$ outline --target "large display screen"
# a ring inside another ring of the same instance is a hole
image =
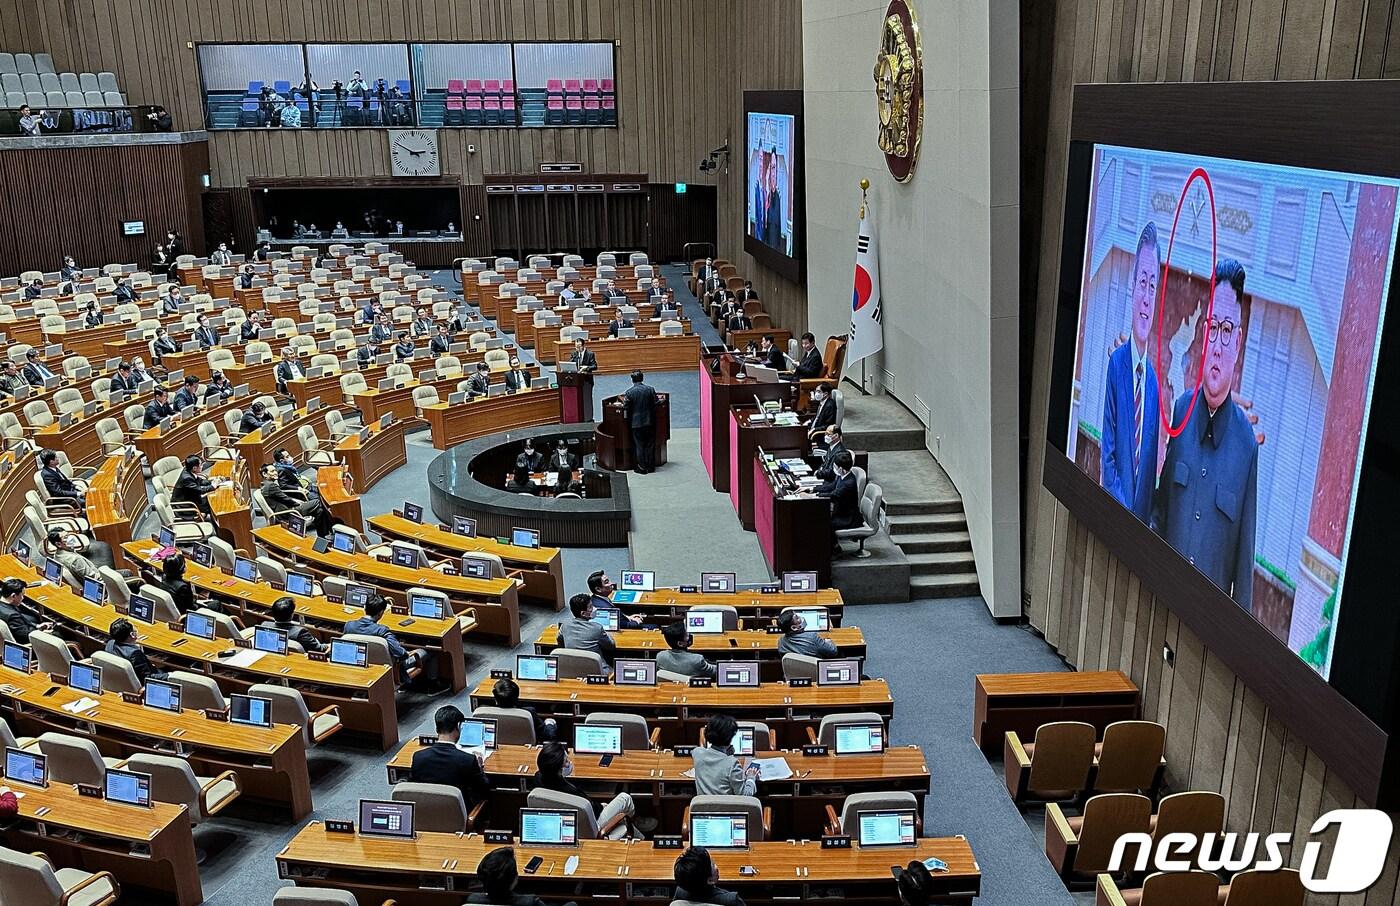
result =
[[[1336,624],[1341,614],[1348,546],[1394,253],[1400,180],[1095,144],[1065,452],[1076,465],[1325,679],[1330,673]]]
[[[767,246],[789,257],[795,256],[795,225],[793,216],[794,160],[796,117],[792,115],[749,112],[747,116],[747,234]]]

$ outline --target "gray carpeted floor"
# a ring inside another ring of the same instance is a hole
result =
[[[978,906],[1093,903],[1092,894],[1068,895],[1044,858],[1040,812],[1021,817],[1006,796],[999,764],[990,764],[970,741],[973,674],[1065,669],[1058,657],[1033,633],[993,622],[980,598],[852,606],[847,621],[864,629],[870,650],[869,673],[889,680],[897,704],[891,733],[895,743],[922,746],[933,778],[925,818],[926,834],[963,834],[969,839],[983,872],[983,892]],[[761,560],[754,534],[741,531],[726,498],[710,490],[698,457],[697,378],[694,371],[647,375],[657,390],[672,394],[670,465],[651,476],[628,475],[638,506],[633,545],[638,567],[656,569],[661,582],[691,581],[703,570],[734,569],[744,580]],[[279,816],[236,806],[196,831],[199,844],[210,852],[202,873],[207,901],[214,904],[264,904],[279,886],[273,857],[296,830]],[[385,765],[391,754],[332,743],[314,750],[310,758],[316,817],[352,817],[357,799],[386,794]],[[406,499],[422,500],[426,466],[437,453],[418,436],[409,445],[409,462],[365,494],[361,505],[366,514],[388,511]],[[587,573],[601,567],[614,573],[633,564],[627,548],[566,549],[563,556],[568,591],[583,590]],[[400,739],[409,740],[430,723],[432,710],[453,698],[408,696],[399,703]],[[469,681],[473,685],[494,665],[509,665],[513,651],[467,642]],[[522,651],[555,613],[528,606],[522,614]],[[627,377],[600,377],[596,389],[599,398],[622,391]],[[698,328],[706,326],[697,309],[688,312]],[[465,709],[465,694],[454,700]]]

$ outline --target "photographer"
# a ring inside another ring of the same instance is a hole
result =
[[[150,113],[146,113],[146,118],[151,125],[151,131],[166,133],[173,131],[173,121],[171,116],[163,106],[159,105],[155,105]]]

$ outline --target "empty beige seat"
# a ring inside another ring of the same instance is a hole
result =
[[[599,652],[565,648],[556,648],[551,654],[558,658],[558,675],[560,679],[576,678],[591,675],[605,675],[608,667]]]
[[[334,705],[327,706],[314,714],[310,713],[299,691],[283,686],[268,684],[252,684],[247,694],[272,700],[272,722],[279,724],[291,724],[302,728],[305,743],[308,748],[331,737],[342,728],[338,708]]]
[[[771,809],[763,805],[757,797],[733,795],[696,795],[691,800],[686,812],[686,833],[688,834],[689,818],[699,814],[741,814],[747,817],[748,838],[750,842],[761,842],[767,839],[771,833]]]
[[[883,792],[874,791],[849,794],[844,800],[839,815],[831,805],[826,806],[828,824],[827,833],[831,835],[838,835],[852,832],[858,821],[859,813],[863,811],[882,811],[911,809],[915,811],[916,835],[920,834],[922,827],[922,817],[918,809],[918,802],[912,793],[904,791],[895,791]]]
[[[794,653],[787,653],[783,655],[781,663],[784,679],[807,679],[816,680],[818,677],[820,660],[813,656]]]
[[[69,665],[76,659],[71,649],[58,635],[44,630],[35,630],[30,633],[29,640],[37,669],[41,672],[63,676],[67,676]]]
[[[622,730],[622,747],[624,751],[645,751],[656,747],[659,741],[660,728],[649,729],[646,719],[642,715],[622,712],[593,712],[585,718],[585,725],[613,725],[620,726]]]
[[[104,758],[91,740],[63,733],[49,732],[39,736],[38,747],[46,759],[49,782],[87,785],[103,787],[106,769],[123,764],[119,759]]]
[[[496,737],[499,745],[533,745],[537,742],[533,716],[530,712],[519,708],[504,708],[482,705],[472,711],[471,717],[475,719],[490,719],[496,721]]]
[[[91,662],[101,669],[101,684],[104,691],[118,693],[141,693],[143,686],[131,663],[122,657],[102,651],[95,651],[91,657]]]
[[[811,743],[834,748],[836,731],[838,727],[855,725],[884,724],[884,719],[877,712],[850,712],[839,714],[830,714],[822,717],[815,733],[808,727],[808,736]]]
[[[75,868],[61,868],[56,870],[44,854],[27,854],[0,846],[0,888],[5,898],[4,902],[34,906],[104,906],[117,903],[121,898],[121,888],[110,872],[91,873]]]
[[[403,801],[415,803],[414,818],[415,828],[424,831],[458,833],[472,830],[477,816],[481,813],[486,803],[478,803],[469,814],[460,790],[453,786],[443,784],[408,782],[400,782],[393,787],[391,797],[394,801]]]
[[[180,670],[169,671],[167,680],[181,687],[181,704],[183,708],[200,711],[210,710],[217,711],[225,711],[228,707],[225,697],[216,682],[208,676]],[[200,614],[213,617],[213,612],[201,609]]]
[[[352,892],[328,888],[320,888],[301,886],[287,886],[279,889],[274,895],[272,902],[273,906],[359,906],[359,902]]]
[[[185,806],[192,825],[197,825],[221,811],[241,794],[241,784],[235,771],[227,770],[213,777],[204,777],[196,775],[186,759],[162,755],[139,753],[128,759],[126,767],[130,770],[151,775],[151,796],[156,801]]]

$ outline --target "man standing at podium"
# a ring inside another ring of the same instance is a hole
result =
[[[632,385],[624,394],[624,416],[628,421],[633,439],[635,471],[639,474],[648,474],[654,470],[655,421],[655,411],[657,396],[653,388],[643,382],[644,376],[642,371],[636,370],[631,373]]]
[[[584,338],[574,338],[574,350],[570,357],[570,361],[575,365],[580,376],[580,421],[592,421],[592,399],[594,380],[594,374],[598,368],[595,354],[586,348]]]

